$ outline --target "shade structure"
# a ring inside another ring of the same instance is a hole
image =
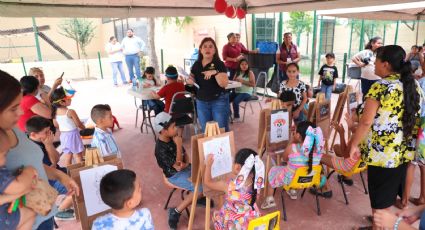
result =
[[[403,20],[407,21],[412,20],[425,20],[425,1],[418,2],[414,2],[406,4],[404,6],[396,7],[400,4],[382,6],[381,8],[372,9],[365,7],[350,9],[326,10],[318,13],[325,16],[330,16],[337,17],[358,19],[375,20],[390,20],[394,21],[399,20]]]
[[[46,0],[0,0],[0,17],[79,17],[94,18],[111,17],[120,18],[143,17],[185,16],[217,15],[214,9],[214,0],[114,0],[56,0],[52,1]],[[350,0],[251,0],[246,0],[248,8],[248,13],[283,12],[296,11],[323,10],[330,9],[381,5],[399,3],[418,2],[414,0],[358,0],[356,1]],[[242,0],[228,0],[227,2],[236,6],[242,2]]]

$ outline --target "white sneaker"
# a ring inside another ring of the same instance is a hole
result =
[[[261,209],[267,209],[271,208],[276,207],[276,204],[273,196],[268,196],[261,205]]]
[[[238,123],[242,122],[241,118],[234,118],[233,121],[234,123]]]
[[[292,189],[286,191],[290,198],[290,199],[295,200],[297,199],[297,191]]]

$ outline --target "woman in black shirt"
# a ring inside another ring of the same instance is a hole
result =
[[[229,130],[229,96],[225,89],[228,84],[227,70],[224,64],[220,59],[217,52],[217,47],[214,40],[209,37],[202,39],[202,41],[199,48],[200,52],[197,60],[192,67],[191,72],[191,78],[188,82],[188,84],[192,84],[196,83],[199,87],[197,94],[196,102],[199,122],[203,131],[205,130],[205,126],[208,121],[214,121],[218,122],[219,126],[227,131]]]

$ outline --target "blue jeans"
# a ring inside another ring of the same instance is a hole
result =
[[[191,176],[191,166],[189,166],[178,172],[172,176],[168,178],[168,181],[172,184],[180,188],[193,192],[194,190],[194,185],[189,179]],[[201,184],[198,189],[199,192],[203,192]]]
[[[153,110],[155,114],[156,115],[163,111],[165,106],[163,102],[159,100],[151,99],[153,100],[144,100],[142,101],[143,105],[144,106],[148,105],[148,109]]]
[[[321,93],[325,93],[325,96],[326,100],[330,100],[332,95],[333,85],[325,85],[323,82],[321,85]]]
[[[207,121],[217,121],[220,128],[225,128],[225,132],[229,131],[229,106],[230,108],[229,99],[229,93],[221,93],[221,95],[216,99],[212,101],[208,101],[196,100],[197,111],[198,113],[198,118],[201,125],[202,132],[204,132]]]
[[[128,69],[129,73],[130,81],[136,80],[134,74],[134,72],[133,68],[135,69],[136,73],[137,79],[141,78],[140,63],[140,57],[137,55],[139,54],[134,54],[130,55],[125,55],[125,59]]]
[[[111,62],[112,69],[113,73],[113,77],[114,85],[117,85],[117,75],[119,71],[122,81],[122,83],[125,84],[127,83],[127,81],[123,70],[122,61],[118,61],[120,62]]]
[[[235,97],[234,97],[232,105],[233,105],[233,108],[234,118],[238,118],[240,117],[239,110],[239,104],[243,101],[247,101],[251,96],[250,94],[246,93],[236,93]]]
[[[364,98],[373,84],[379,80],[370,80],[362,78],[361,79],[361,90],[363,95],[363,99]]]
[[[38,230],[53,230],[54,228],[54,217],[50,217],[52,218],[45,220],[47,221],[42,222],[37,229]]]

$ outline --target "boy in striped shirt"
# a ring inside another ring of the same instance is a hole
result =
[[[113,118],[110,106],[106,104],[98,104],[93,107],[91,111],[91,117],[96,125],[92,140],[91,147],[97,147],[101,156],[105,157],[106,156],[116,155],[121,158],[121,154],[117,144],[114,138],[110,129],[113,125]]]

